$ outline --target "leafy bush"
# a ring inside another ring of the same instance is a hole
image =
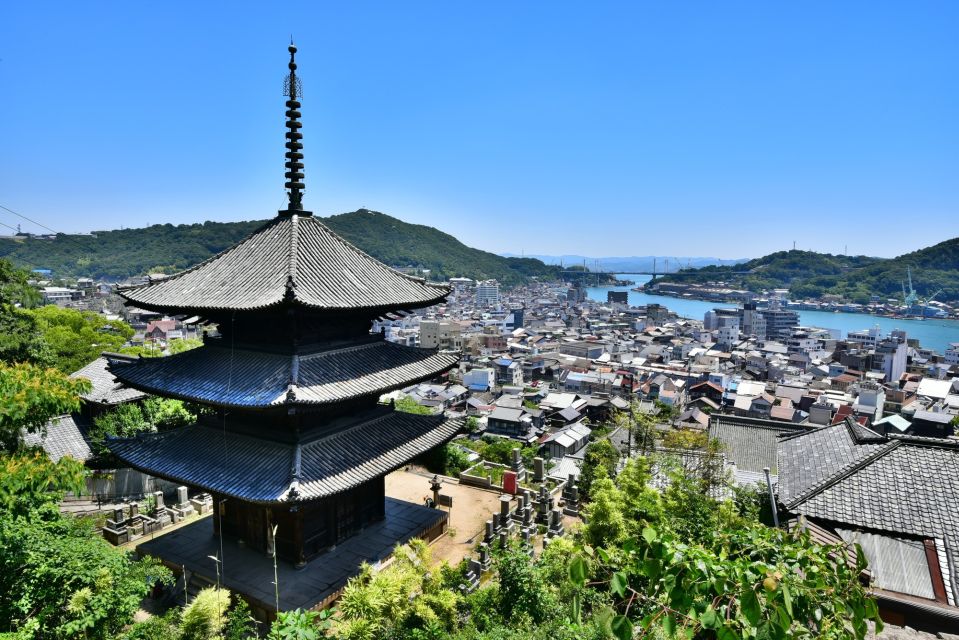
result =
[[[170,573],[153,559],[136,560],[95,535],[88,523],[81,520],[58,518],[51,520],[1,517],[0,522],[0,547],[5,550],[0,556],[0,631],[11,631],[34,626],[40,636],[53,637],[111,638],[130,622],[142,599],[155,580],[169,581]]]
[[[201,590],[183,611],[180,627],[180,631],[182,640],[211,640],[219,635],[226,623],[226,616],[231,600],[231,595],[228,590],[215,587],[209,587]]]

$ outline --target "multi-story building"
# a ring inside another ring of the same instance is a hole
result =
[[[867,330],[853,331],[847,333],[847,341],[857,343],[867,348],[874,348],[879,340],[880,332],[879,324]]]
[[[717,343],[726,347],[730,347],[738,343],[740,338],[740,331],[738,323],[727,325],[720,327],[717,332]]]
[[[669,321],[669,311],[667,307],[659,304],[652,303],[646,305],[646,312],[647,322],[649,325],[656,326],[660,325]]]
[[[730,326],[734,324],[738,327],[741,325],[740,318],[740,310],[735,308],[716,308],[704,314],[704,328],[710,331],[719,329],[726,326]]]
[[[764,309],[759,312],[765,321],[765,338],[783,341],[788,340],[799,324],[799,314],[795,311],[775,307],[773,308]]]
[[[628,291],[607,291],[607,302],[610,304],[628,304]]]
[[[567,301],[571,304],[578,304],[586,301],[587,297],[587,290],[579,282],[567,290]]]
[[[42,297],[45,302],[55,304],[61,304],[81,299],[83,295],[81,291],[74,289],[49,286],[42,289]]]
[[[887,381],[897,381],[906,370],[908,349],[905,341],[901,341],[892,338],[888,338],[879,342],[876,346],[873,361],[873,368],[884,372]]]
[[[767,334],[766,329],[766,320],[757,309],[755,303],[745,303],[742,308],[738,310],[739,314],[739,321],[741,332],[747,336],[754,336],[760,338],[765,338]]]
[[[858,415],[868,417],[871,423],[883,418],[885,399],[885,392],[883,387],[871,381],[865,381],[859,384],[859,394],[855,404],[853,406],[854,412]]]
[[[500,296],[499,289],[499,283],[495,280],[491,279],[476,283],[476,293],[475,291],[476,303],[479,306],[493,306],[499,303]]]
[[[461,351],[463,347],[463,341],[460,327],[456,323],[444,320],[421,320],[420,325],[420,334],[419,345],[424,348],[436,348],[453,351]]]
[[[473,391],[486,391],[495,387],[495,371],[491,368],[475,368],[463,374],[463,385]]]
[[[944,357],[944,361],[948,364],[955,365],[959,365],[959,342],[952,342],[949,346],[945,352]]]

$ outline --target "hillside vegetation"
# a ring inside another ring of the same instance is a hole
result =
[[[28,237],[0,238],[0,257],[6,257],[19,267],[52,269],[56,278],[81,277],[109,280],[120,280],[152,272],[172,273],[189,267],[238,242],[266,221],[247,221],[226,223],[208,222],[186,225],[154,225],[146,228],[100,231],[91,236],[59,235],[54,239]],[[378,212],[361,209],[323,219],[333,230],[371,255],[391,266],[431,269],[431,278],[442,279],[457,276],[479,279],[494,278],[507,285],[517,284],[528,281],[530,277],[554,278],[559,269],[530,258],[507,258],[469,247],[450,235],[428,226],[410,224]]]
[[[813,298],[828,294],[836,294],[855,302],[866,303],[873,294],[885,298],[902,298],[902,282],[907,280],[907,267],[911,267],[914,288],[922,299],[939,292],[937,299],[942,301],[959,300],[959,237],[929,247],[891,259],[862,256],[845,256],[802,251],[785,251],[775,253],[734,266],[711,266],[681,271],[680,277],[673,274],[652,280],[648,285],[668,281],[687,283],[700,283],[721,281],[732,287],[757,291],[787,287],[794,298]]]

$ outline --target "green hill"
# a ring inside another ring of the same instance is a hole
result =
[[[793,298],[815,298],[825,294],[843,295],[847,300],[864,303],[873,295],[889,298],[902,297],[902,282],[907,279],[907,267],[911,267],[914,288],[922,299],[939,291],[937,299],[942,301],[959,300],[959,237],[892,259],[824,254],[805,251],[785,251],[772,254],[737,265],[727,266],[712,266],[681,271],[679,275],[671,274],[657,278],[646,286],[668,281],[702,283],[720,280],[732,287],[757,291],[788,287]]]
[[[146,228],[103,231],[87,236],[61,234],[52,239],[37,237],[0,238],[0,255],[27,269],[51,269],[55,278],[84,277],[108,280],[120,280],[151,272],[172,273],[189,267],[232,245],[261,225],[264,220],[226,223],[208,222],[186,225],[154,225]],[[477,279],[494,278],[507,285],[527,282],[531,277],[554,278],[558,269],[534,259],[508,258],[468,247],[452,236],[428,226],[410,224],[381,213],[361,209],[354,212],[331,216],[324,220],[333,230],[371,255],[391,266],[430,269],[433,280],[461,276]]]

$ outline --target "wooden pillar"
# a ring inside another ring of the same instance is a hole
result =
[[[293,560],[295,567],[299,568],[305,565],[307,560],[304,547],[303,524],[303,509],[294,506],[290,509],[292,517],[293,527],[292,535],[294,556]]]

